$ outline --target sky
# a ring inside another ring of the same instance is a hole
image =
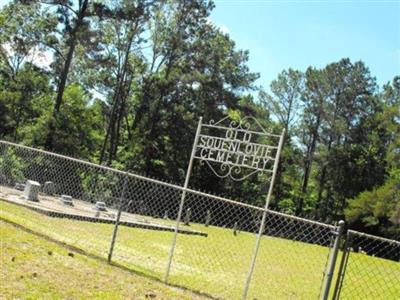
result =
[[[382,85],[392,79],[396,75],[400,75],[400,0],[214,0],[216,7],[212,12],[210,18],[222,31],[228,33],[236,43],[238,49],[249,50],[249,66],[251,71],[260,73],[260,78],[255,84],[267,88],[279,72],[290,67],[304,72],[309,65],[319,68],[348,56],[352,61],[362,60],[370,68],[371,74],[377,78],[378,84]],[[0,0],[0,7],[10,1],[6,0]]]
[[[354,61],[362,60],[370,69],[372,75],[377,78],[377,82],[381,85],[388,82],[396,75],[400,75],[400,0],[392,1],[381,0],[377,1],[347,1],[335,0],[309,1],[305,0],[279,1],[262,0],[256,1],[215,0],[215,8],[210,17],[213,23],[220,27],[223,32],[227,32],[236,43],[238,49],[247,49],[250,53],[249,65],[252,72],[260,72],[260,78],[256,84],[267,87],[279,72],[290,67],[296,69],[304,71],[309,66],[320,68],[327,64],[347,57]]]

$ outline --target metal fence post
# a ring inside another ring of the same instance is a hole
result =
[[[343,252],[339,268],[333,295],[332,299],[334,300],[339,299],[340,292],[343,282],[347,266],[348,259],[350,254],[351,237],[349,233],[349,231],[346,236],[345,244],[344,245]]]
[[[118,228],[123,207],[124,207],[124,203],[123,203],[126,191],[128,179],[128,173],[125,174],[125,175],[123,187],[120,198],[120,204],[116,218],[112,236],[110,247],[108,255],[108,262],[110,263],[111,261],[115,243],[118,230]],[[127,206],[129,206],[129,202]]]
[[[193,163],[194,158],[199,137],[202,125],[202,117],[200,117],[199,120],[194,141],[191,155],[187,171],[183,189],[180,203],[177,217],[175,226],[174,233],[168,259],[167,267],[164,279],[164,283],[168,281],[171,266],[176,243],[180,220],[181,220],[182,213],[186,195],[188,185],[192,169]]]
[[[10,147],[6,144],[4,144],[4,151],[2,157],[2,161],[0,165],[0,174],[2,174],[4,175],[0,177],[0,180],[2,179],[1,177],[4,177],[4,184],[9,185],[9,183],[7,181],[6,174],[6,170],[4,166],[7,161],[8,151],[9,150],[8,147]],[[0,182],[1,184],[1,180]]]
[[[250,266],[246,280],[242,298],[244,300],[248,297],[247,296],[251,280],[254,270],[256,260],[258,252],[260,246],[261,238],[265,229],[267,213],[267,211],[272,193],[273,186],[275,182],[276,175],[279,163],[279,160],[283,144],[285,134],[285,130],[284,128],[281,134],[277,151],[275,158],[272,176],[270,183],[266,201],[259,230],[255,246],[254,245],[253,253],[251,261]]]
[[[334,242],[329,259],[326,271],[324,286],[323,287],[322,300],[327,300],[329,295],[330,288],[332,281],[335,267],[340,245],[340,241],[344,228],[345,221],[341,220],[338,225],[337,229],[335,232],[335,238]]]

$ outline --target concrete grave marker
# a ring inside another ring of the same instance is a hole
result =
[[[68,195],[61,195],[61,199],[60,197],[62,203],[66,205],[73,206],[73,204],[72,197]]]
[[[55,193],[55,185],[54,183],[50,181],[46,181],[44,184],[43,188],[43,192],[48,195],[54,195]]]
[[[236,222],[234,223],[233,232],[234,236],[236,236],[238,232],[238,222]]]
[[[31,180],[27,180],[25,187],[24,194],[24,198],[27,200],[39,202],[38,196],[38,192],[39,193],[41,187],[40,183]]]
[[[208,210],[207,211],[205,222],[205,226],[208,227],[211,221],[211,212],[212,211]]]
[[[191,208],[188,208],[186,211],[185,217],[184,220],[184,224],[188,226],[189,226],[190,219],[191,215]]]

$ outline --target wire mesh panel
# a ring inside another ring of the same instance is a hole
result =
[[[330,225],[319,223],[272,211],[268,211],[266,224],[255,266],[254,272],[250,287],[249,295],[249,299],[319,299],[325,272],[328,258],[334,238],[335,227]]]
[[[180,188],[169,184],[145,178],[141,178],[128,175],[127,185],[123,203],[120,224],[113,254],[113,261],[124,265],[128,267],[155,277],[159,279],[163,278],[165,272],[170,246],[175,224],[174,220],[177,214],[181,192]],[[178,234],[187,235],[196,235],[201,234],[195,230],[181,230]]]
[[[0,141],[0,217],[9,221],[21,224],[30,229],[93,254],[103,257],[129,268],[160,279],[169,277],[169,282],[220,298],[237,299],[242,298],[244,286],[247,281],[255,245],[263,214],[267,213],[266,224],[251,283],[249,299],[274,299],[291,298],[314,299],[318,297],[335,227],[275,212],[148,178],[48,152]]]
[[[400,242],[354,231],[349,230],[347,236],[344,261],[341,277],[338,286],[337,298],[344,299],[400,299]]]
[[[12,222],[19,223],[32,230],[99,256],[106,257],[120,196],[123,179],[123,173],[113,171],[80,161],[27,148],[4,143],[0,143],[0,198],[5,201],[1,202],[0,216]]]
[[[201,236],[189,235],[178,235],[169,282],[177,283],[220,298],[231,299],[241,299],[243,288],[251,258],[252,251],[259,225],[262,209],[256,208],[217,197],[189,190],[187,194],[179,228],[197,230],[205,234]]]

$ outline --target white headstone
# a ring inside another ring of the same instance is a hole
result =
[[[207,210],[205,224],[206,227],[208,227],[211,221],[211,211],[209,210]]]
[[[25,187],[24,194],[24,198],[31,201],[39,201],[38,197],[38,193],[39,193],[41,187],[40,183],[31,180],[27,180]]]
[[[186,211],[186,213],[184,219],[184,223],[185,225],[189,225],[190,220],[191,216],[191,208],[188,208]]]

